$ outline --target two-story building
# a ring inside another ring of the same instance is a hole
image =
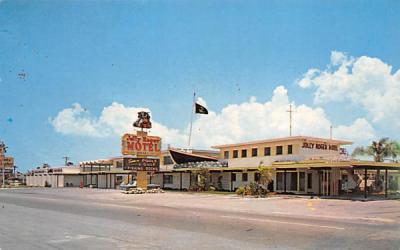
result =
[[[211,147],[219,151],[218,157],[200,160],[193,162],[193,157],[201,157],[192,153],[181,151],[180,162],[179,164],[170,152],[175,165],[173,169],[162,170],[152,178],[153,183],[160,184],[163,188],[188,189],[196,181],[196,177],[192,175],[201,167],[206,167],[210,172],[210,184],[222,190],[233,191],[237,188],[260,180],[259,168],[270,168],[273,174],[272,181],[267,187],[272,191],[287,193],[324,195],[340,195],[345,193],[360,192],[364,194],[381,192],[387,194],[388,190],[399,190],[399,177],[400,163],[387,163],[365,162],[356,161],[349,157],[345,147],[353,143],[351,141],[303,136],[292,136],[288,137],[244,142],[232,144],[218,145]],[[219,167],[214,161],[220,162]],[[378,183],[382,188],[378,188]],[[204,162],[208,162],[205,166]]]

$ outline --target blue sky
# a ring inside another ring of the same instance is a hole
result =
[[[184,134],[189,119],[193,89],[206,101],[207,105],[218,116],[230,104],[250,103],[249,98],[254,95],[261,104],[270,101],[277,87],[284,86],[290,101],[314,109],[322,108],[325,116],[333,126],[350,126],[357,118],[363,118],[373,129],[373,137],[388,136],[397,139],[398,122],[371,116],[371,106],[353,95],[341,101],[315,102],[316,91],[324,92],[324,85],[318,81],[309,87],[299,86],[298,82],[310,68],[329,70],[333,51],[338,51],[347,56],[347,61],[364,57],[374,58],[391,67],[392,76],[400,67],[400,3],[396,1],[155,1],[15,1],[2,0],[0,6],[0,137],[9,147],[9,154],[15,156],[17,164],[23,171],[45,162],[55,165],[62,164],[64,155],[70,155],[74,162],[119,155],[119,136],[113,135],[92,136],[59,129],[52,122],[61,111],[79,102],[87,119],[99,119],[103,108],[116,103],[129,107],[142,107],[150,109],[154,120],[171,129],[180,130],[180,136]],[[253,135],[234,139],[253,139]],[[209,144],[199,142],[199,148]],[[398,83],[395,76],[394,87]]]

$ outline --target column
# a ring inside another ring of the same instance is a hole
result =
[[[231,172],[230,174],[230,178],[231,186],[230,184],[231,188],[230,186],[230,191],[233,191],[233,172]]]
[[[287,170],[285,168],[284,173],[284,192],[285,194],[287,189],[286,188],[286,174]]]
[[[364,177],[364,198],[367,198],[367,182],[368,178],[367,173],[367,167],[365,167],[364,172],[365,176]]]
[[[90,168],[90,183],[92,186],[92,169],[93,165],[91,163]]]
[[[300,172],[298,168],[297,170],[297,192],[301,191],[300,190]]]
[[[182,172],[180,172],[180,190],[182,190]]]
[[[318,178],[318,192],[320,196],[321,194],[321,171],[318,170],[317,172]]]
[[[305,181],[304,186],[305,184],[304,188],[304,191],[307,195],[308,191],[308,172],[306,169],[305,174],[305,179],[304,177]]]
[[[388,195],[388,170],[386,167],[385,172],[385,196],[387,199]]]

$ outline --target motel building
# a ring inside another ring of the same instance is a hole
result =
[[[29,171],[26,175],[26,185],[33,187],[51,187],[55,188],[62,187],[84,187],[108,189],[117,189],[122,182],[128,183],[135,178],[136,174],[135,172],[123,169],[124,158],[131,158],[128,156],[119,156],[106,159],[100,159],[80,162],[78,166],[71,166],[51,167],[46,164],[43,166]]]
[[[27,186],[36,187],[79,187],[80,183],[80,171],[79,166],[73,166],[51,167],[46,164],[35,169],[28,171],[25,177],[26,183]]]
[[[53,167],[45,166],[29,171],[26,177],[27,186],[76,187],[84,187],[116,189],[123,183],[128,183],[137,179],[138,172],[135,164],[146,164],[147,183],[159,185],[163,189],[190,190],[199,182],[199,170],[206,168],[210,172],[208,181],[209,185],[221,191],[234,191],[238,188],[260,180],[259,167],[271,168],[273,177],[271,183],[266,186],[271,192],[291,194],[337,197],[356,196],[364,197],[371,196],[378,196],[391,198],[400,197],[400,163],[361,161],[354,160],[347,154],[346,147],[352,144],[350,141],[303,136],[293,136],[288,137],[212,146],[212,150],[193,150],[170,148],[159,152],[158,156],[147,157],[144,163],[135,155],[124,155],[98,160],[80,162],[79,166]]]
[[[351,145],[351,141],[303,136],[293,136],[288,137],[213,146],[215,151],[198,152],[170,149],[168,153],[163,155],[163,162],[171,163],[162,165],[160,171],[152,175],[151,182],[158,184],[166,189],[174,189],[187,190],[197,182],[196,169],[206,168],[210,171],[209,184],[220,190],[229,191],[234,191],[238,188],[260,180],[258,170],[260,166],[273,169],[273,181],[266,187],[272,192],[294,194],[325,196],[365,196],[378,195],[384,197],[394,197],[399,195],[400,183],[400,163],[389,163],[353,160],[347,153],[346,146]]]

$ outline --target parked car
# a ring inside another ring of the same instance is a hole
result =
[[[126,191],[132,188],[136,188],[137,187],[137,183],[136,180],[134,180],[132,181],[127,184],[121,183],[120,188],[122,190],[126,190]]]

